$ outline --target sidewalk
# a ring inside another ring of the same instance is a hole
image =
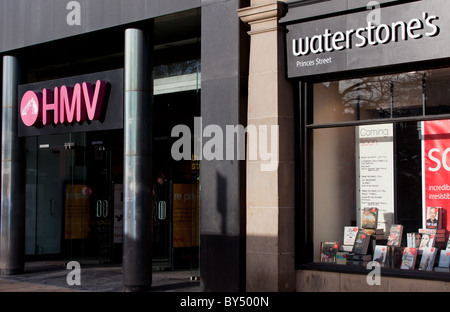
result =
[[[19,275],[5,276],[0,277],[0,292],[123,292],[122,269],[121,265],[97,265],[81,266],[81,285],[76,285],[70,286],[67,282],[67,275],[72,271],[66,269],[62,261],[38,261],[25,263],[25,272]],[[184,271],[158,271],[152,273],[152,286],[150,292],[200,292],[200,282],[191,280],[191,271],[186,270]]]

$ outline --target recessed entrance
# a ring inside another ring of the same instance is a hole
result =
[[[61,134],[27,138],[27,190],[26,213],[26,255],[62,255],[66,261],[74,260],[84,263],[92,262],[99,263],[117,261],[121,256],[121,246],[116,242],[121,233],[121,210],[114,205],[120,204],[120,187],[122,182],[123,138],[122,130],[109,131]]]

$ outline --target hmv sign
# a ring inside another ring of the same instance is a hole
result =
[[[18,130],[19,136],[28,136],[61,133],[118,129],[123,128],[123,71],[120,69],[111,71],[41,82],[19,86],[18,121]]]

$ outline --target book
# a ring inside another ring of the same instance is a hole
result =
[[[422,234],[424,233],[431,234],[444,235],[446,234],[446,230],[444,229],[427,229],[421,228],[417,230]]]
[[[372,255],[370,254],[364,254],[348,253],[347,256],[347,260],[352,261],[368,261],[372,260]]]
[[[445,249],[447,250],[450,250],[450,234],[447,241],[447,244]]]
[[[324,241],[326,242],[321,242],[320,251],[320,262],[333,263],[337,262],[336,261],[336,255],[339,249],[339,242],[333,241]]]
[[[352,252],[358,254],[367,254],[368,249],[370,244],[371,236],[372,235],[366,234],[360,230],[357,234],[355,240],[355,242],[353,246]]]
[[[344,226],[344,232],[343,245],[349,246],[353,246],[355,241],[356,236],[358,231],[358,227],[348,226]]]
[[[418,232],[410,232],[412,233],[407,233],[407,247],[419,248],[420,246],[421,238],[422,234]]]
[[[400,247],[401,245],[402,238],[403,232],[403,225],[398,224],[394,224],[392,225],[391,225],[389,234],[388,239],[387,245],[389,246],[396,247]]]
[[[417,257],[418,248],[404,247],[402,254],[401,264],[400,269],[405,269],[409,270],[410,269],[414,269]]]
[[[442,207],[427,207],[426,210],[427,215],[426,216],[426,228],[429,229],[441,229],[442,227]]]
[[[446,268],[449,269],[450,267],[450,250],[441,250],[440,253],[438,265],[438,267],[442,268]]]
[[[340,245],[339,247],[339,251],[342,252],[351,252],[353,249],[353,245]]]
[[[361,227],[367,229],[375,229],[377,228],[378,218],[378,209],[374,207],[370,207],[372,208],[364,208],[363,210],[361,222]]]
[[[436,267],[435,266],[434,271],[445,272],[450,272],[450,268],[446,268]]]
[[[388,247],[385,245],[376,245],[373,257],[373,261],[375,261],[379,263],[381,267],[384,267],[386,262],[386,259],[388,251]]]
[[[385,239],[384,236],[384,230],[382,229],[373,229],[363,228],[360,230],[367,234],[369,234],[374,238],[377,240],[381,240]]]
[[[433,234],[423,233],[421,239],[419,250],[422,250],[427,247],[434,247],[435,241],[435,234]]]
[[[421,260],[419,264],[419,270],[430,271],[432,271],[434,266],[437,249],[434,247],[425,247],[423,250]]]
[[[338,251],[336,254],[336,262],[337,264],[346,265],[347,263],[347,255],[350,253],[346,252]]]
[[[347,260],[347,265],[357,265],[367,267],[367,265],[372,261],[367,261],[351,260]]]

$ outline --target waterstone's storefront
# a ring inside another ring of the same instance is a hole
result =
[[[444,284],[450,280],[448,265],[443,262],[449,252],[447,243],[450,229],[448,191],[448,153],[450,81],[449,42],[450,12],[445,9],[447,2],[440,0],[430,0],[399,4],[395,1],[385,1],[368,6],[354,4],[352,14],[335,2],[333,7],[317,4],[320,13],[335,15],[327,18],[306,16],[299,2],[289,4],[289,11],[281,21],[286,28],[287,75],[297,85],[299,114],[299,170],[302,174],[304,186],[298,208],[297,237],[303,242],[296,251],[297,279],[297,290],[366,291],[374,290],[389,291],[448,290]],[[346,240],[350,236],[348,231],[362,234],[355,239],[361,244],[365,237],[371,237],[367,251],[360,250]],[[376,223],[372,226],[365,224],[367,213],[374,213]],[[429,221],[435,211],[433,207],[438,207],[440,223]],[[401,230],[397,240],[393,240],[394,228]],[[429,237],[434,239],[432,244],[424,240]],[[422,239],[409,239],[414,235]]]

